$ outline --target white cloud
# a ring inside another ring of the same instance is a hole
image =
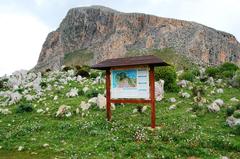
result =
[[[29,69],[33,68],[36,63],[43,43],[47,35],[50,30],[46,25],[33,16],[27,15],[12,14],[8,14],[0,13],[0,45],[0,76],[6,73],[9,74],[16,70],[23,69]]]

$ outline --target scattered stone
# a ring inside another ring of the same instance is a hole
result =
[[[79,108],[76,108],[76,114],[79,114],[80,112]]]
[[[187,86],[189,82],[190,81],[184,80],[182,80],[178,82],[177,85],[183,88],[187,87]]]
[[[160,80],[157,82],[155,82],[155,93],[156,101],[161,101],[164,97],[164,80]]]
[[[176,99],[173,97],[171,97],[171,99],[170,97],[168,101],[172,103],[176,102]]]
[[[34,100],[34,96],[30,95],[25,95],[25,97],[27,101],[31,101]]]
[[[180,92],[180,96],[184,98],[190,98],[190,94],[186,92]]]
[[[216,112],[220,111],[220,109],[219,105],[214,102],[212,104],[208,106],[208,110],[211,112]]]
[[[224,101],[221,99],[217,99],[212,103],[215,103],[220,107],[224,105]]]
[[[113,103],[111,103],[111,110],[115,110],[116,108],[115,104]]]
[[[85,111],[89,109],[91,105],[92,104],[87,103],[84,101],[82,101],[80,105],[80,109],[81,107],[82,111]]]
[[[19,146],[18,149],[18,151],[21,151],[25,148],[23,146]]]
[[[136,107],[133,111],[133,113],[137,113],[138,111],[138,109]]]
[[[171,110],[175,110],[176,109],[176,105],[172,105],[167,109]]]
[[[220,159],[230,159],[226,156],[221,156]]]
[[[215,91],[218,93],[223,93],[224,92],[222,88],[220,88]]]
[[[0,114],[4,114],[5,115],[13,113],[7,108],[0,108]]]
[[[73,88],[70,90],[71,91],[67,93],[66,96],[69,97],[73,97],[78,96],[78,89],[77,88]]]
[[[93,104],[97,104],[97,99],[99,98],[96,97],[94,97],[90,99],[89,98],[88,103]]]
[[[230,99],[230,101],[235,102],[240,102],[238,101],[240,100],[235,97],[234,97]]]
[[[145,112],[146,111],[148,107],[147,106],[143,106],[141,112]]]
[[[72,116],[72,113],[71,112],[67,112],[65,116],[68,117]]]
[[[223,80],[222,79],[218,79],[216,82],[217,84],[221,84]]]
[[[15,104],[21,100],[22,99],[22,95],[20,93],[16,92],[10,94],[10,98],[9,105]]]
[[[55,95],[53,99],[55,102],[58,98],[57,94],[56,97]]]
[[[43,145],[44,148],[49,147],[49,144],[46,143],[44,144]]]
[[[209,77],[207,81],[207,83],[211,86],[215,86],[214,80],[213,77]]]
[[[62,117],[70,112],[71,107],[66,105],[61,105],[58,110],[56,114],[56,117]]]
[[[37,113],[41,113],[45,111],[42,109],[37,109]]]
[[[84,87],[83,90],[84,94],[85,93],[90,89],[88,87]]]
[[[227,122],[228,126],[233,127],[237,125],[240,125],[240,119],[236,118],[232,116],[228,117],[226,120],[226,124]]]
[[[101,109],[105,109],[106,107],[106,99],[103,95],[99,94],[98,93],[97,102],[97,106]]]

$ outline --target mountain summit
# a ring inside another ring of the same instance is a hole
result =
[[[160,17],[139,13],[125,13],[113,10],[113,9],[101,6],[91,6],[89,7],[82,7],[70,9],[57,30],[49,33],[44,43],[35,69],[40,70],[44,70],[48,68],[53,70],[58,69],[65,64],[86,64],[90,65],[101,61],[110,58],[124,57],[132,50],[142,50],[171,48],[178,54],[183,55],[193,60],[198,63],[205,64],[218,64],[226,61],[230,61],[240,65],[240,44],[233,35],[193,22]]]

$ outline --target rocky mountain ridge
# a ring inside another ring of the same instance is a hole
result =
[[[44,43],[36,66],[35,67],[36,70],[44,70],[48,68],[54,70],[58,69],[66,63],[66,57],[70,55],[74,56],[72,59],[80,58],[79,65],[84,64],[93,64],[109,58],[124,57],[131,50],[137,49],[139,50],[172,48],[176,53],[181,54],[191,59],[200,64],[218,64],[226,61],[230,61],[240,65],[240,44],[233,35],[193,22],[159,17],[140,13],[122,13],[106,7],[100,6],[92,6],[88,7],[82,7],[70,9],[57,30],[50,33]],[[78,52],[78,54],[73,54],[73,52]]]

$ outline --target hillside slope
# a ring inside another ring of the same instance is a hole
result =
[[[100,6],[90,6],[90,7],[71,8],[57,30],[50,33],[44,43],[35,69],[40,70],[44,70],[48,68],[53,69],[59,69],[61,65],[65,64],[65,56],[74,52],[80,52],[84,49],[84,58],[89,59],[83,63],[89,65],[109,58],[122,57],[126,55],[129,51],[136,49],[142,50],[171,48],[177,53],[187,57],[199,64],[218,64],[225,61],[231,61],[240,65],[240,44],[233,35],[213,29],[197,23],[180,20],[165,18],[139,13],[124,13]],[[81,59],[79,64],[82,64]]]

